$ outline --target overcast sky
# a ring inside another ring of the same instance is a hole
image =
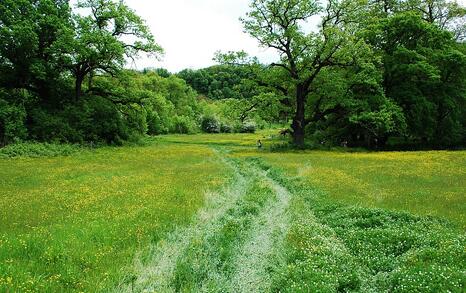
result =
[[[214,64],[212,59],[216,50],[227,51],[235,51],[244,50],[253,56],[257,56],[262,62],[271,62],[277,58],[276,52],[270,49],[259,48],[256,41],[245,33],[239,18],[245,15],[249,8],[250,0],[126,0],[125,2],[132,8],[146,21],[157,41],[165,49],[165,55],[160,62],[152,58],[141,58],[134,62],[127,65],[134,69],[143,69],[147,67],[163,67],[172,72],[177,72],[186,68],[203,68]],[[461,4],[466,5],[466,0],[458,0]]]
[[[134,64],[127,65],[137,70],[147,67],[163,67],[172,72],[176,72],[186,68],[202,68],[214,64],[212,59],[216,50],[227,51],[235,51],[244,50],[254,56],[258,57],[263,61],[270,61],[275,59],[276,53],[272,50],[267,50],[259,48],[256,41],[243,32],[242,24],[238,19],[245,15],[248,10],[249,0],[126,0],[127,5],[134,9],[138,15],[145,19],[157,41],[165,49],[165,55],[161,61],[147,58],[141,58]]]

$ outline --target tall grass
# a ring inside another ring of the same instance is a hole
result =
[[[43,143],[39,143],[28,142],[24,143],[19,143],[8,145],[0,149],[0,158],[6,158],[29,157],[42,157],[65,156],[70,155],[84,150],[84,147],[77,145],[63,144]]]
[[[28,156],[29,150],[0,159],[0,292],[83,292],[106,291],[116,287],[129,291],[147,288],[185,292],[212,291],[235,292],[256,287],[265,292],[463,292],[466,287],[465,219],[466,211],[466,152],[423,152],[345,153],[334,151],[267,151],[274,130],[256,134],[174,135],[148,140],[146,145],[119,148],[103,147],[92,152],[78,151],[65,156],[60,152],[39,152],[40,159]],[[255,142],[260,138],[265,148],[258,149]],[[206,192],[226,185],[222,192]]]
[[[187,224],[198,209],[203,205],[205,190],[216,189],[226,182],[229,170],[216,157],[213,151],[203,146],[189,146],[158,144],[148,147],[103,148],[93,152],[86,152],[67,157],[27,158],[0,160],[0,292],[61,292],[68,291],[85,292],[100,291],[114,286],[126,272],[125,268],[129,267],[136,252],[158,241],[176,226]]]
[[[282,169],[286,176],[299,178],[305,185],[319,189],[327,197],[341,203],[366,207],[373,207],[401,211],[405,211],[418,215],[429,215],[448,219],[466,228],[466,151],[393,152],[365,153],[359,152],[355,153],[319,151],[269,153],[250,150],[237,152],[241,156],[261,156],[269,165]]]
[[[265,163],[259,161],[264,169],[269,169],[270,176],[288,189],[293,195],[291,206],[291,225],[286,237],[287,243],[282,252],[286,257],[286,262],[277,273],[273,273],[273,284],[272,291],[283,292],[463,292],[466,287],[466,253],[464,249],[466,235],[460,228],[449,221],[431,217],[416,216],[405,212],[397,212],[376,208],[365,208],[352,205],[338,203],[321,191],[310,186],[299,177],[288,177],[280,168],[271,168]]]

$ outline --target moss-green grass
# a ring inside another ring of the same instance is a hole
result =
[[[184,137],[166,137],[171,141],[185,141],[206,144],[217,141],[229,147],[235,157],[259,157],[272,167],[282,170],[286,176],[297,178],[310,187],[316,188],[323,192],[327,198],[346,204],[405,211],[418,215],[429,215],[445,218],[466,227],[466,151],[428,151],[406,152],[349,152],[345,150],[324,151],[320,150],[294,151],[279,151],[269,152],[273,145],[285,143],[279,137],[276,130],[268,130],[255,134],[242,135],[238,134],[228,134],[196,136],[191,139]],[[265,146],[260,150],[255,147],[255,143],[260,138]]]
[[[0,159],[0,291],[77,292],[102,291],[133,280],[132,263],[137,252],[143,260],[149,247],[165,237],[174,228],[188,224],[204,203],[204,193],[228,183],[233,171],[220,157],[226,154],[241,162],[257,162],[277,172],[274,179],[290,190],[292,197],[290,230],[287,235],[286,251],[279,252],[286,256],[287,266],[274,271],[272,287],[281,292],[305,292],[310,288],[326,291],[378,288],[403,292],[400,286],[408,286],[408,291],[421,285],[433,292],[464,287],[464,230],[466,223],[466,151],[353,153],[338,151],[295,151],[269,152],[270,145],[277,142],[277,131],[271,130],[255,134],[173,135],[150,139],[147,146],[88,150],[62,157]],[[222,251],[244,236],[240,233],[222,244],[221,234],[212,236]],[[257,150],[256,143],[260,138],[265,146]],[[184,263],[188,269],[194,260],[186,258]],[[456,283],[448,284],[448,277],[454,278]],[[214,148],[222,149],[221,155],[215,153]],[[184,274],[178,267],[179,281]],[[431,214],[433,219],[422,217]],[[448,221],[436,221],[438,217]]]
[[[408,212],[419,215],[430,215],[448,219],[466,227],[466,151],[393,152],[367,153],[353,153],[333,151],[307,151],[305,152],[268,153],[259,153],[261,157],[269,164],[284,171],[287,176],[296,177],[308,185],[321,190],[329,198],[341,203],[369,207],[374,207]],[[257,151],[239,153],[244,156],[257,156]]]
[[[114,286],[132,262],[135,252],[143,250],[149,243],[157,241],[176,226],[188,223],[193,215],[203,203],[205,190],[217,188],[226,182],[229,171],[210,149],[201,145],[184,145],[156,143],[151,146],[141,147],[106,148],[67,157],[0,159],[0,291],[26,292],[99,291]]]

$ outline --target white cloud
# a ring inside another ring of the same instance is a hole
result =
[[[212,59],[216,50],[233,51],[244,50],[264,61],[274,60],[277,56],[274,50],[259,48],[256,41],[244,32],[239,18],[245,15],[248,10],[249,0],[155,0],[151,1],[143,0],[127,0],[126,3],[132,8],[145,20],[151,29],[157,41],[165,50],[165,55],[162,61],[158,61],[151,58],[141,58],[129,66],[139,69],[146,67],[164,67],[171,71],[176,72],[185,68],[201,68],[214,64]]]
[[[271,49],[260,48],[255,40],[245,33],[239,18],[244,16],[249,9],[250,0],[126,0],[125,2],[143,18],[151,29],[157,41],[164,49],[166,53],[161,61],[151,58],[141,57],[134,63],[127,64],[130,68],[141,69],[148,67],[163,67],[173,72],[179,71],[185,68],[203,68],[214,64],[212,59],[216,50],[227,51],[235,51],[244,50],[253,56],[257,56],[262,62],[271,62],[277,58],[277,53]],[[458,0],[462,5],[466,5],[466,0]]]

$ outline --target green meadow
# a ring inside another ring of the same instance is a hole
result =
[[[273,151],[272,145],[280,142],[272,130],[258,134],[172,135],[148,139],[145,145],[81,150],[65,156],[31,158],[24,156],[0,159],[0,292],[464,292],[466,285],[466,217],[466,151],[395,152],[301,151]],[[263,140],[264,148],[256,148],[257,139]]]
[[[211,189],[216,189],[228,181],[229,172],[211,149],[205,146],[198,146],[156,144],[145,147],[105,148],[94,151],[87,151],[67,157],[1,159],[0,167],[0,291],[41,292],[73,291],[78,292],[100,291],[113,285],[134,257],[135,253],[161,240],[166,233],[179,225],[185,225],[204,202],[204,194]]]

